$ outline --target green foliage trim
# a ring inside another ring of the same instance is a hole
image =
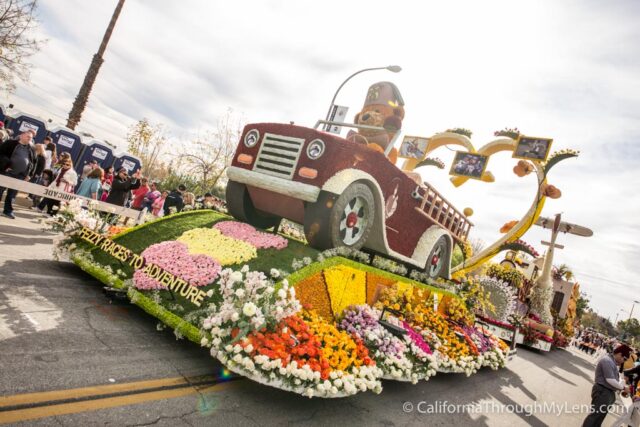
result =
[[[555,155],[555,154],[545,163],[544,168],[544,175],[546,176],[552,167],[554,166],[561,161],[571,158],[576,157],[578,157],[578,153],[569,152],[567,153],[563,153]]]

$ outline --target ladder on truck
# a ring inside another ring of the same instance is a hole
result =
[[[449,231],[456,240],[463,241],[467,239],[470,230],[473,225],[463,213],[459,211],[436,190],[426,182],[422,185],[418,185],[412,194],[414,198],[421,200],[420,206],[415,208],[418,212]]]

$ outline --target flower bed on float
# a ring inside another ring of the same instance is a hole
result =
[[[473,327],[473,318],[460,298],[446,289],[451,285],[431,286],[339,256],[348,256],[363,261],[369,258],[366,254],[337,250],[320,253],[298,242],[275,234],[263,232],[214,212],[193,211],[174,215],[123,231],[111,240],[99,235],[102,225],[96,216],[78,213],[76,224],[64,224],[67,237],[59,242],[58,249],[65,250],[76,264],[107,285],[125,290],[130,300],[172,328],[176,333],[209,348],[212,355],[230,370],[258,382],[312,397],[341,397],[368,390],[380,393],[382,379],[416,382],[430,378],[438,372],[465,372],[468,376],[484,365],[496,369],[504,365],[508,349],[504,343],[483,329]],[[172,286],[181,281],[207,295],[199,306]]]

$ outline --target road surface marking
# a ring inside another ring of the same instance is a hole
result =
[[[186,379],[182,377],[117,384],[112,384],[65,390],[22,394],[12,396],[0,397],[0,423],[9,423],[75,413],[142,403],[150,401],[168,399],[223,390],[237,383],[238,381],[219,382],[219,379],[213,376]]]
[[[57,328],[61,321],[63,311],[56,305],[40,294],[33,285],[20,286],[0,285],[0,299],[3,303],[0,307],[0,311],[6,311],[7,313],[0,314],[0,340],[3,340],[14,337],[23,333],[40,332]],[[15,319],[25,319],[30,325],[24,331],[24,321],[21,327]]]

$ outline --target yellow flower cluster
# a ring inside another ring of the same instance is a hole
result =
[[[324,270],[324,276],[331,302],[331,306],[334,316],[339,316],[346,307],[353,305],[360,305],[366,303],[366,272],[342,265],[331,267]]]
[[[429,307],[419,305],[414,307],[411,313],[407,315],[410,323],[422,329],[427,329],[433,331],[440,340],[442,345],[438,350],[447,356],[452,359],[457,360],[461,357],[471,355],[470,349],[463,337],[458,337],[451,326],[444,317]]]
[[[446,308],[444,312],[451,320],[471,326],[474,322],[473,316],[469,312],[466,306],[462,300],[457,298],[452,298],[448,303]]]
[[[228,265],[237,264],[249,261],[257,256],[257,252],[255,247],[243,241],[224,236],[220,231],[214,228],[197,228],[186,231],[176,240],[187,245],[190,254],[204,254],[216,260],[222,265]]]
[[[317,315],[314,311],[305,311],[302,316],[312,332],[321,342],[323,356],[327,359],[331,368],[335,370],[347,371],[352,367],[358,367],[363,364],[363,360],[359,355],[361,351],[360,347],[347,332],[339,330],[332,324],[328,323]]]
[[[425,301],[423,291],[416,289],[411,293],[405,292],[398,292],[398,290],[393,288],[388,288],[382,294],[377,305],[378,308],[389,307],[403,312],[405,320],[418,330],[427,330],[435,333],[439,340],[441,345],[438,349],[441,353],[452,359],[457,360],[461,357],[471,355],[471,351],[464,339],[456,335],[453,328],[447,321],[443,315],[434,310],[429,299]]]

